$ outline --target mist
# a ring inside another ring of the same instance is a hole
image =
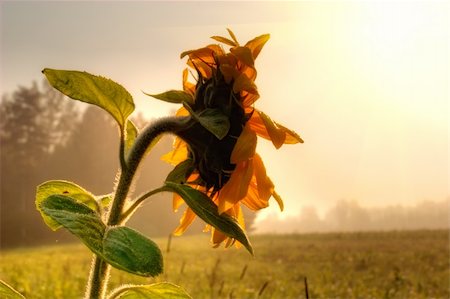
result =
[[[299,216],[288,216],[282,219],[280,214],[271,213],[265,218],[258,221],[255,225],[255,233],[299,233],[322,232],[345,232],[368,231],[407,230],[432,229],[449,229],[449,217],[450,197],[445,200],[437,201],[428,200],[420,202],[413,206],[396,205],[377,207],[367,207],[361,206],[359,202],[355,200],[339,200],[334,204],[321,217],[317,209],[313,206],[303,206],[299,212]]]

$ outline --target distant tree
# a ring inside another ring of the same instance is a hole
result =
[[[76,124],[79,113],[74,103],[63,99],[63,95],[55,91],[45,82],[40,87],[35,82],[29,87],[20,86],[14,93],[3,95],[0,104],[0,198],[1,207],[0,216],[0,246],[4,247],[11,246],[25,242],[35,242],[46,229],[34,207],[34,193],[36,185],[41,181],[40,175],[45,169],[49,158],[56,147],[66,142],[73,128]]]

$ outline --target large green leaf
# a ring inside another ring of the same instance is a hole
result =
[[[179,286],[169,283],[163,282],[165,283],[157,283],[149,285],[127,285],[119,288],[113,291],[111,295],[108,296],[108,299],[191,299],[192,297],[183,289]]]
[[[103,246],[102,244],[105,227],[104,223],[102,222],[98,213],[86,205],[77,201],[70,197],[63,195],[51,195],[39,203],[40,210],[56,222],[67,229],[73,234],[82,240],[83,243],[95,253],[101,254]]]
[[[197,215],[204,221],[222,232],[228,236],[235,239],[245,246],[248,251],[253,255],[253,250],[247,235],[235,219],[225,213],[219,214],[217,207],[207,195],[187,185],[174,183],[172,182],[166,181],[162,190],[174,192],[181,196],[186,203],[193,211]]]
[[[51,195],[40,202],[39,209],[47,216],[60,225],[68,229],[71,233],[75,235],[93,252],[108,263],[117,268],[131,273],[143,276],[155,276],[161,273],[163,268],[163,261],[161,252],[159,248],[155,243],[139,233],[129,228],[120,226],[107,228],[100,218],[99,214],[84,204],[79,202],[72,198],[64,195]]]
[[[42,201],[52,195],[63,195],[68,196],[78,202],[86,205],[95,211],[99,211],[99,207],[94,195],[93,195],[80,186],[74,183],[66,181],[60,180],[54,180],[45,182],[37,187],[36,198],[35,204],[37,208],[40,212],[42,216],[45,223],[53,230],[57,229],[62,226],[46,214],[42,212],[41,208],[40,208]]]
[[[224,138],[227,134],[230,128],[230,121],[227,115],[224,114],[220,109],[216,109],[208,108],[198,113],[192,110],[192,109],[188,104],[183,106],[189,111],[193,118],[197,120],[201,125],[213,134],[220,140]]]
[[[172,182],[180,184],[185,183],[189,175],[191,174],[195,167],[192,159],[187,159],[184,161],[179,163],[168,175],[166,179],[166,181]]]
[[[24,299],[26,298],[13,288],[1,280],[0,281],[0,298],[9,299]],[[175,297],[173,298],[177,298],[179,297]],[[183,298],[185,297],[181,297],[179,298]]]
[[[188,93],[184,91],[178,90],[170,90],[159,94],[155,94],[143,93],[147,95],[166,102],[173,103],[181,104],[184,102],[189,103],[193,103],[194,101],[193,96]]]
[[[135,274],[143,276],[155,276],[163,272],[163,260],[161,252],[158,245],[133,229],[121,226],[118,227],[112,227],[107,229],[104,237],[103,246],[103,256],[106,261],[117,268]]]
[[[96,76],[86,72],[63,70],[56,70],[47,68],[42,71],[45,75],[52,86],[71,98],[77,100],[96,105],[102,108],[111,114],[119,124],[121,128],[124,128],[126,120],[133,111],[135,106],[132,97],[126,89],[117,83],[109,79],[100,76]]]

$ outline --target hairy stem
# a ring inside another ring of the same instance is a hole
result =
[[[107,221],[108,226],[120,225],[125,218],[122,214],[124,205],[133,179],[139,165],[145,154],[147,149],[155,138],[164,133],[176,133],[187,125],[190,117],[166,117],[158,120],[145,128],[137,138],[128,155],[121,163],[121,173],[115,194]],[[109,265],[98,257],[94,255],[94,259],[92,265],[86,294],[86,298],[93,299],[104,299],[109,278]],[[123,156],[124,134],[121,137],[120,155]]]

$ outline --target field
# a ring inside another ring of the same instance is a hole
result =
[[[251,237],[256,257],[252,257],[243,249],[213,249],[209,247],[208,236],[185,236],[172,239],[170,250],[167,254],[167,239],[157,240],[165,254],[165,273],[159,277],[151,279],[138,277],[113,270],[111,276],[111,287],[126,283],[147,283],[167,281],[181,285],[195,298],[305,298],[305,276],[310,298],[449,298],[450,263],[449,258],[449,230],[435,231],[419,231],[360,233],[306,234],[298,235],[259,235]],[[29,298],[82,298],[91,259],[90,253],[80,245],[53,246],[5,251],[1,253],[0,277]]]

